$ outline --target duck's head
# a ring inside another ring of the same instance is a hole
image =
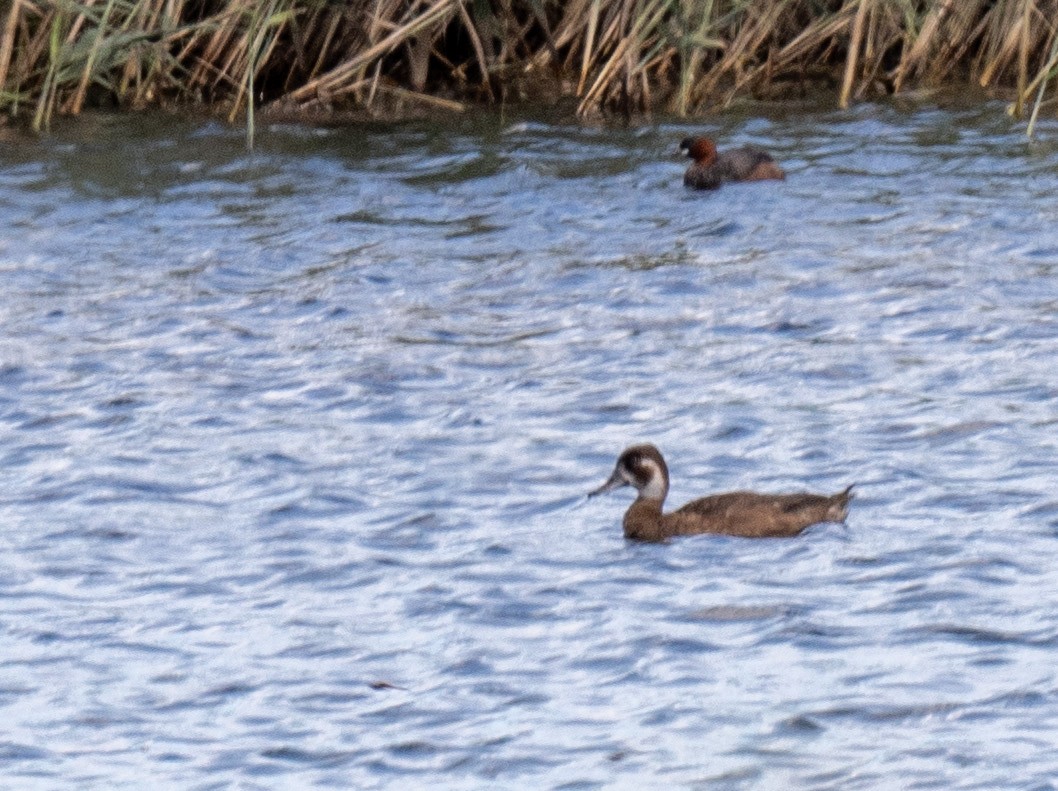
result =
[[[650,444],[642,444],[629,447],[621,453],[611,476],[602,486],[590,493],[589,497],[608,492],[626,485],[630,485],[636,488],[640,498],[663,501],[667,493],[669,482],[669,476],[666,464],[661,454],[655,446]]]
[[[708,165],[715,161],[717,154],[716,148],[714,143],[711,139],[704,137],[688,137],[681,141],[679,149],[680,153],[696,162],[704,165]]]

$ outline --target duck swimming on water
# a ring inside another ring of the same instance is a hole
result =
[[[627,485],[635,487],[639,495],[622,519],[625,538],[647,541],[660,541],[673,536],[710,533],[749,537],[782,537],[795,536],[811,525],[823,522],[844,522],[852,496],[851,485],[841,492],[830,496],[806,493],[786,494],[764,494],[742,491],[714,495],[695,500],[668,514],[663,514],[662,507],[669,489],[669,476],[667,466],[659,450],[652,444],[633,445],[623,451],[609,480],[589,495],[594,496]]]
[[[768,152],[752,147],[744,147],[718,152],[713,141],[705,137],[689,138],[681,142],[679,151],[695,161],[685,171],[684,184],[695,189],[717,189],[725,182],[730,182],[785,179],[785,174]]]

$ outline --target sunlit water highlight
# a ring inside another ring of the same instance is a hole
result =
[[[3,436],[0,567],[0,786],[14,788],[352,788],[1049,789],[1058,777],[1058,472],[1058,147],[1027,143],[998,107],[929,109],[865,105],[845,113],[795,107],[714,122],[609,130],[496,117],[339,130],[266,129],[250,157],[237,130],[160,118],[91,117],[40,143],[13,143],[0,150],[0,424]],[[685,539],[658,546],[630,545],[619,534],[627,490],[585,503],[626,443],[658,443],[674,475],[671,504],[727,488],[834,491],[855,480],[860,490],[847,526],[818,526],[797,540]],[[789,180],[694,195],[682,189],[675,142],[705,127],[726,143],[765,145],[786,166]]]

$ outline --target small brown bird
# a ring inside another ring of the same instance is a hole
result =
[[[795,536],[811,525],[822,522],[844,522],[852,496],[851,485],[842,492],[828,496],[805,493],[772,495],[743,491],[708,496],[688,503],[674,512],[662,514],[662,506],[669,489],[669,476],[666,463],[657,448],[650,444],[630,446],[620,454],[613,473],[607,482],[588,496],[593,496],[627,485],[635,486],[639,495],[625,514],[623,524],[625,538],[647,541],[660,541],[672,536],[709,533],[749,537],[772,537]]]
[[[684,184],[695,189],[717,189],[725,182],[768,180],[785,180],[785,173],[767,152],[753,147],[741,147],[718,153],[713,140],[703,137],[683,139],[679,151],[695,161],[685,171]]]

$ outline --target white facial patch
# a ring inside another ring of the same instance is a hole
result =
[[[640,490],[640,496],[651,499],[663,499],[665,495],[665,486],[664,477],[661,469],[657,463],[653,460],[648,458],[641,459],[641,467],[648,472],[649,477],[646,484]]]

